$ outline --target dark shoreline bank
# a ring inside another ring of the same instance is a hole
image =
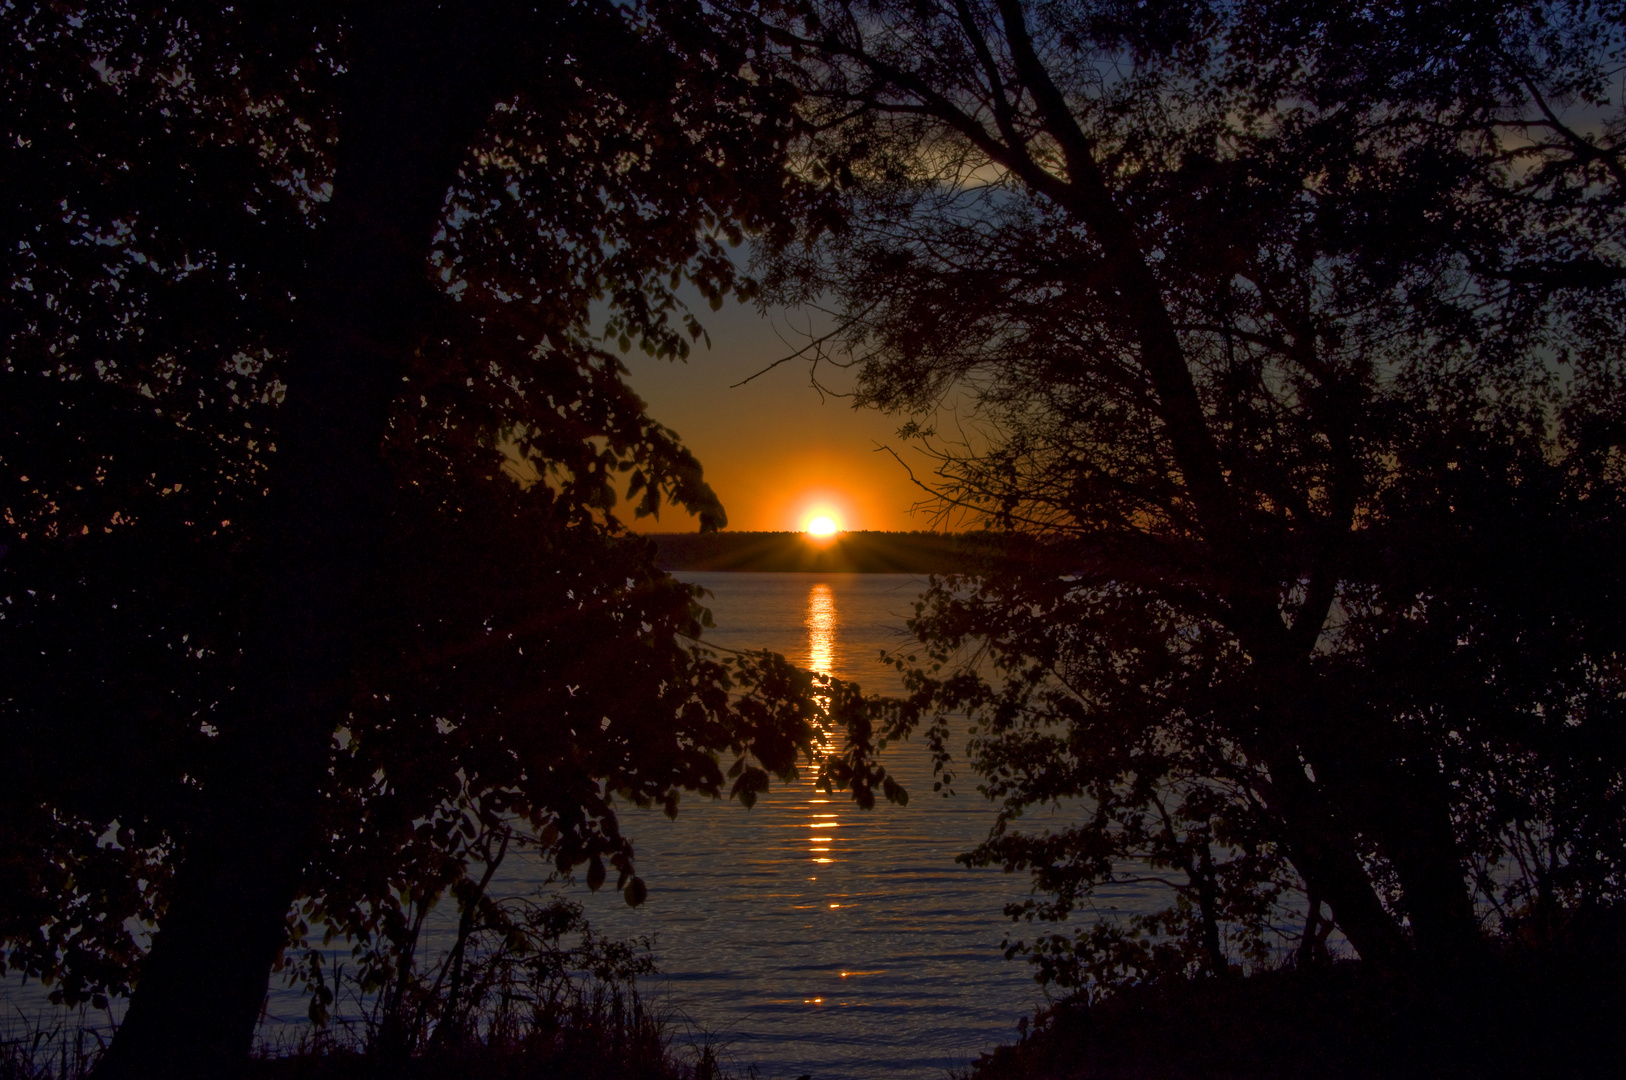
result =
[[[1046,1010],[1018,1041],[985,1054],[961,1080],[1256,1080],[1267,1077],[1318,1080],[1524,1080],[1539,1077],[1596,1077],[1621,1075],[1626,1062],[1626,989],[1619,980],[1620,943],[1605,941],[1594,955],[1512,952],[1446,978],[1376,973],[1350,960],[1296,971],[1293,967],[1226,979],[1172,979],[1119,989],[1094,1003],[1066,999]]]

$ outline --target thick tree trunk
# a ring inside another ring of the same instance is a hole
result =
[[[1419,962],[1443,974],[1470,960],[1480,945],[1478,924],[1466,878],[1462,853],[1451,822],[1449,797],[1437,767],[1430,761],[1414,761],[1390,764],[1395,779],[1388,804],[1380,809],[1380,842],[1396,873],[1402,892],[1401,904],[1409,921]]]
[[[1479,934],[1461,851],[1452,824],[1450,794],[1425,742],[1408,740],[1385,717],[1374,717],[1361,695],[1344,693],[1345,687],[1322,687],[1317,698],[1301,705],[1305,751],[1330,799],[1386,859],[1401,889],[1397,905],[1409,924],[1409,940],[1415,963],[1442,973],[1470,957],[1478,948]]]
[[[353,663],[367,608],[374,546],[387,517],[391,486],[379,451],[425,297],[427,247],[459,163],[494,102],[502,43],[516,31],[490,10],[455,15],[422,0],[376,9],[358,22],[334,190],[308,292],[298,298],[299,352],[293,357],[257,571],[261,587],[234,706],[237,720],[223,727],[222,767],[207,782],[208,815],[189,840],[170,900],[125,1019],[98,1071],[99,1080],[231,1076],[248,1053],[287,915],[314,846],[320,788],[329,766],[331,739],[351,700]]]
[[[1327,767],[1315,726],[1326,721],[1313,704],[1311,674],[1304,658],[1294,655],[1294,643],[1273,611],[1256,612],[1248,624],[1255,654],[1262,658],[1256,692],[1260,705],[1260,726],[1251,753],[1268,765],[1270,776],[1267,800],[1290,858],[1310,892],[1331,908],[1331,916],[1361,957],[1376,967],[1390,970],[1409,965],[1411,945],[1400,923],[1385,907],[1360,856],[1356,822],[1352,820]],[[1308,762],[1314,778],[1305,770]]]
[[[1318,960],[1319,932],[1321,928],[1320,899],[1314,888],[1310,886],[1306,893],[1306,917],[1300,943],[1296,955],[1296,963],[1301,968],[1307,967]]]
[[[1298,715],[1294,744],[1300,747],[1318,779],[1312,784],[1325,811],[1338,817],[1351,846],[1357,831],[1387,859],[1400,885],[1399,908],[1409,923],[1408,934],[1379,903],[1363,866],[1370,899],[1361,898],[1360,905],[1383,912],[1406,948],[1408,963],[1443,972],[1469,957],[1477,947],[1478,931],[1461,855],[1450,818],[1450,802],[1437,768],[1423,758],[1427,752],[1413,747],[1411,752],[1384,719],[1369,717],[1359,702],[1315,701],[1300,694],[1290,709]],[[1337,921],[1366,956],[1348,923],[1349,902],[1327,893]]]
[[[1291,752],[1291,746],[1271,755],[1271,810],[1277,815],[1290,858],[1309,890],[1330,906],[1332,917],[1362,958],[1376,967],[1391,970],[1405,965],[1411,948],[1400,926],[1383,906],[1360,859],[1350,829],[1339,822]]]
[[[1218,917],[1218,887],[1210,844],[1205,836],[1202,842],[1196,869],[1197,889],[1202,927],[1203,942],[1210,973],[1213,977],[1224,978],[1230,975],[1230,967],[1224,952]]]

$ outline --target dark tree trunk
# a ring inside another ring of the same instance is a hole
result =
[[[1411,944],[1397,919],[1385,908],[1360,857],[1356,827],[1330,778],[1316,726],[1326,721],[1312,703],[1310,669],[1294,652],[1279,620],[1272,615],[1253,623],[1257,654],[1275,659],[1262,665],[1257,693],[1261,704],[1261,726],[1253,753],[1270,767],[1268,805],[1277,822],[1289,857],[1310,891],[1331,908],[1331,916],[1361,957],[1375,967],[1394,970],[1410,964]],[[1305,771],[1307,762],[1314,773],[1314,779]]]
[[[1344,822],[1343,830],[1352,840],[1357,829],[1387,858],[1400,886],[1400,907],[1410,925],[1408,935],[1386,910],[1383,917],[1393,924],[1408,954],[1407,962],[1441,972],[1471,956],[1478,942],[1477,924],[1450,815],[1450,802],[1437,769],[1429,762],[1407,758],[1405,746],[1384,723],[1365,716],[1342,717],[1340,708],[1323,709],[1301,704],[1304,716],[1319,715],[1320,727],[1340,729],[1335,735],[1301,726],[1306,755],[1319,781],[1305,787],[1317,789],[1322,805]],[[1334,917],[1365,956],[1348,923],[1349,897],[1341,904],[1336,894],[1322,893],[1333,907]],[[1362,898],[1361,905],[1370,909],[1377,899],[1369,884],[1371,903]]]
[[[1215,977],[1224,978],[1230,976],[1230,967],[1224,952],[1218,917],[1218,883],[1209,842],[1206,837],[1201,841],[1197,871],[1197,889],[1202,926],[1204,948],[1207,954],[1210,973]]]
[[[422,1],[372,9],[356,25],[332,201],[304,295],[297,297],[297,340],[280,427],[269,511],[261,525],[255,614],[218,773],[207,783],[208,813],[189,840],[171,897],[123,1024],[98,1069],[98,1079],[214,1077],[234,1074],[247,1055],[289,909],[313,849],[320,788],[329,766],[331,736],[347,715],[375,548],[388,511],[391,485],[379,451],[425,301],[427,248],[459,164],[494,102],[501,47],[517,29],[488,9],[454,14]]]
[[[1377,968],[1393,970],[1407,964],[1410,946],[1402,929],[1383,906],[1360,859],[1351,831],[1334,817],[1325,800],[1290,753],[1271,754],[1271,809],[1278,817],[1290,859],[1310,890],[1331,907],[1332,917],[1362,958]]]
[[[1296,961],[1299,967],[1307,967],[1319,959],[1317,948],[1321,920],[1320,915],[1321,902],[1315,889],[1309,888],[1306,895],[1306,918],[1300,944],[1296,956]]]
[[[1409,946],[1415,963],[1440,974],[1468,959],[1478,949],[1479,933],[1461,852],[1452,823],[1450,794],[1427,745],[1407,738],[1383,716],[1373,717],[1361,694],[1345,694],[1335,685],[1321,688],[1319,699],[1302,707],[1305,715],[1319,718],[1314,729],[1306,728],[1307,753],[1330,799],[1387,860],[1400,887],[1397,906],[1409,922]]]
[[[1419,962],[1444,974],[1471,959],[1479,944],[1478,924],[1465,875],[1462,853],[1451,823],[1449,798],[1438,770],[1432,762],[1414,760],[1404,764],[1392,764],[1393,791],[1387,805],[1381,808],[1381,843],[1401,884],[1403,908],[1409,921]]]

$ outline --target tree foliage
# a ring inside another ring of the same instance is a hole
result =
[[[841,187],[851,219],[765,253],[776,299],[834,304],[839,328],[813,358],[856,366],[859,404],[895,412],[938,467],[928,481],[947,511],[1035,537],[1025,559],[935,585],[913,624],[931,659],[912,676],[929,732],[950,771],[946,716],[971,715],[970,761],[1003,814],[971,861],[1033,871],[1037,895],[1015,917],[1059,922],[1113,884],[1157,879],[1174,890],[1168,912],[1029,941],[1044,976],[1079,985],[1258,960],[1279,928],[1315,953],[1332,919],[1363,957],[1379,965],[1459,962],[1488,927],[1512,935],[1556,935],[1618,903],[1624,862],[1621,629],[1623,220],[1622,13],[1616,5],[943,2],[812,3],[771,31],[799,68],[816,128],[805,167]],[[1065,807],[1071,827],[1022,827],[1025,811]]]
[[[559,865],[643,901],[618,807],[659,805],[675,815],[682,792],[750,799],[809,755],[822,713],[808,677],[771,655],[723,659],[693,645],[706,617],[697,591],[654,570],[652,545],[626,532],[616,505],[625,492],[639,516],[672,501],[717,528],[725,516],[694,458],[629,389],[615,348],[682,360],[705,331],[677,297],[686,281],[714,304],[752,293],[726,252],[747,231],[781,234],[791,219],[825,214],[817,189],[782,168],[799,121],[791,85],[753,70],[761,32],[683,3],[499,5],[459,14],[434,5],[4,5],[4,352],[0,372],[0,711],[12,767],[0,798],[0,928],[6,968],[50,980],[65,1003],[138,992],[107,1069],[133,1076],[206,1072],[244,1051],[275,951],[318,931],[401,947],[414,912],[462,886],[479,837],[515,824]],[[136,930],[158,925],[156,949],[146,956]]]

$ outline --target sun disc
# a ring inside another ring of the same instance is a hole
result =
[[[837,525],[831,517],[821,515],[813,518],[807,524],[806,531],[810,534],[816,536],[832,536],[837,530]]]

